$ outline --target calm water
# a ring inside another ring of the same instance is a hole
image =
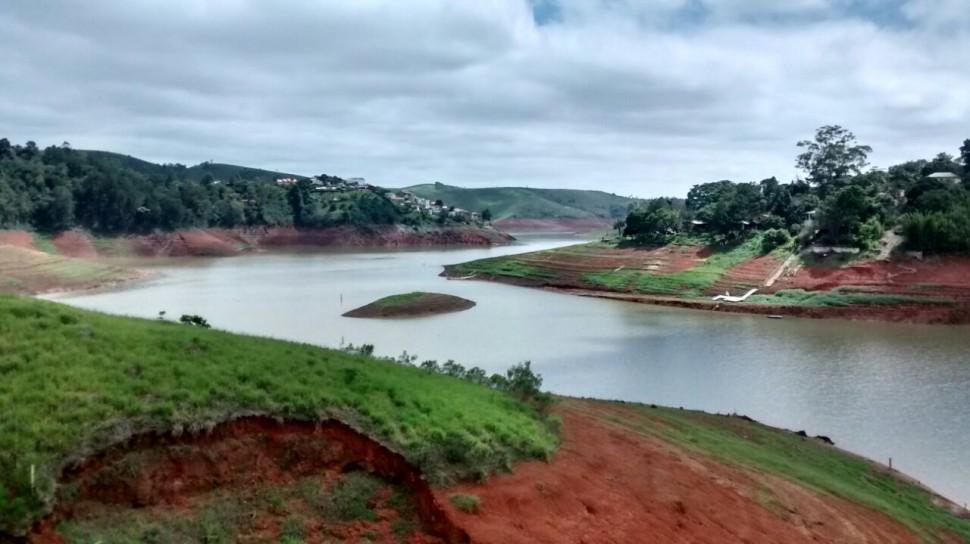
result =
[[[376,344],[378,354],[397,355],[406,350],[423,358],[450,359],[498,372],[522,360],[531,360],[551,391],[566,394],[630,400],[748,415],[766,423],[832,437],[838,445],[884,462],[892,456],[894,465],[960,503],[970,502],[970,329],[790,319],[780,321],[751,316],[716,314],[570,296],[478,281],[451,281],[438,277],[442,264],[569,244],[576,240],[534,238],[519,246],[486,249],[254,255],[245,257],[154,262],[158,277],[129,290],[57,298],[77,306],[151,318],[164,309],[170,317],[188,313],[204,315],[215,327],[330,346],[348,342]],[[444,292],[475,300],[479,306],[461,313],[407,320],[361,320],[340,317],[343,312],[386,295],[415,290]]]

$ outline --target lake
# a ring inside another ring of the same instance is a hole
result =
[[[185,313],[202,315],[217,328],[330,346],[371,343],[381,355],[417,354],[422,359],[454,360],[495,372],[529,359],[545,379],[543,387],[560,394],[626,400],[744,414],[769,424],[829,436],[841,447],[893,465],[961,504],[970,500],[970,328],[796,319],[771,320],[756,316],[710,313],[580,297],[480,281],[454,281],[438,277],[443,264],[567,245],[577,239],[531,236],[518,245],[493,248],[257,254],[232,258],[157,260],[145,264],[158,274],[152,279],[123,290],[47,297],[80,307],[149,318],[164,310],[171,319]],[[386,295],[417,290],[440,292],[475,300],[479,305],[465,312],[405,320],[365,320],[340,317],[344,312]]]

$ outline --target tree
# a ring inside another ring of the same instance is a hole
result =
[[[838,125],[826,125],[817,129],[814,141],[804,140],[797,143],[798,147],[806,150],[797,157],[796,166],[808,173],[810,181],[818,187],[823,197],[829,193],[851,175],[860,174],[867,164],[868,154],[872,152],[872,147],[865,145],[858,145],[854,134]]]
[[[963,166],[963,179],[964,183],[970,183],[970,139],[966,139],[960,149],[961,159]]]
[[[872,218],[876,217],[878,209],[875,203],[859,185],[849,185],[828,196],[822,204],[819,215],[819,228],[824,231],[824,238],[831,243],[844,243],[857,244],[867,241],[859,237],[861,226]]]
[[[680,213],[672,207],[671,201],[661,198],[650,200],[644,205],[630,213],[626,220],[622,235],[637,237],[640,241],[650,243],[665,243],[668,237],[681,229],[682,221]]]
[[[490,222],[492,219],[492,213],[490,209],[489,208],[485,208],[481,213],[481,217],[484,222]]]
[[[961,165],[956,161],[952,155],[944,152],[940,153],[925,165],[921,172],[924,177],[934,173],[941,172],[947,172],[959,175],[962,170]]]

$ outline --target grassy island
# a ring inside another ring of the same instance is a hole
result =
[[[400,317],[413,317],[460,311],[475,307],[475,302],[459,297],[445,294],[422,292],[412,292],[403,294],[387,296],[376,301],[343,314],[346,317],[373,318]]]

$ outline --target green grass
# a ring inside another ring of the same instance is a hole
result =
[[[54,245],[52,236],[48,234],[35,233],[33,235],[34,246],[42,252],[54,255],[59,254],[55,245]]]
[[[480,505],[480,500],[478,496],[470,494],[460,493],[454,493],[449,495],[449,500],[455,507],[463,512],[470,513],[476,512]]]
[[[827,291],[807,291],[800,289],[785,289],[772,294],[754,295],[747,302],[758,304],[824,306],[829,307],[859,305],[887,305],[911,303],[934,304],[954,304],[953,300],[948,298],[913,295],[891,294],[869,292],[848,286],[843,286]]]
[[[499,391],[387,361],[295,343],[201,329],[175,323],[110,316],[38,300],[0,295],[0,444],[0,528],[21,527],[38,514],[49,497],[62,460],[71,452],[92,452],[107,444],[124,429],[194,427],[245,411],[260,411],[284,417],[311,419],[333,416],[358,426],[398,450],[436,481],[487,473],[505,467],[518,458],[548,456],[558,441],[531,407]],[[31,466],[36,477],[30,484]]]
[[[932,497],[926,490],[875,467],[872,462],[803,437],[739,418],[713,415],[700,412],[628,404],[658,424],[643,424],[629,418],[610,419],[637,432],[654,435],[725,461],[765,471],[824,493],[828,493],[884,513],[907,526],[927,541],[937,541],[940,531],[948,531],[970,541],[970,520],[960,518],[933,503]]]
[[[549,270],[531,265],[512,257],[497,257],[453,265],[452,269],[461,274],[484,274],[534,280],[548,280],[556,278],[556,274]]]
[[[98,262],[47,254],[12,246],[0,246],[0,291],[25,293],[54,288],[70,289],[96,285],[132,277],[131,272],[121,267]]]
[[[700,296],[714,285],[729,269],[761,254],[761,234],[755,234],[737,245],[719,248],[701,263],[687,270],[673,273],[658,273],[625,269],[616,271],[608,270],[593,272],[584,274],[583,279],[588,284],[615,290],[634,291],[638,293],[656,295],[691,297]]]
[[[489,209],[495,220],[510,218],[616,218],[625,217],[629,205],[636,200],[600,191],[557,189],[543,189],[519,187],[503,187],[468,189],[436,183],[413,186],[406,189],[417,195],[431,200],[440,199],[447,205],[451,205],[475,211]]]
[[[219,490],[196,496],[189,507],[122,508],[112,507],[93,508],[72,520],[59,524],[58,530],[67,542],[80,543],[124,544],[138,542],[177,544],[188,542],[250,542],[257,535],[265,535],[268,519],[279,520],[277,542],[302,542],[310,527],[324,528],[324,535],[332,529],[379,521],[376,510],[390,508],[397,512],[398,516],[391,528],[397,540],[404,542],[420,525],[415,499],[403,489],[363,472],[349,472],[331,486],[318,476],[305,477],[292,483],[264,483],[256,486]]]

